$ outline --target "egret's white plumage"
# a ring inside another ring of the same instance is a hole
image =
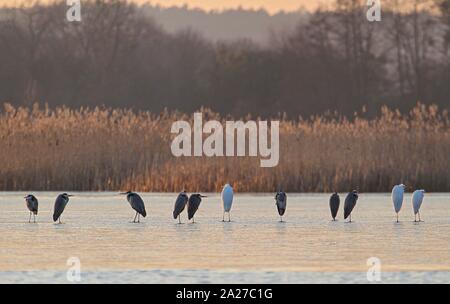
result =
[[[421,221],[420,216],[420,208],[423,201],[424,197],[425,190],[417,190],[413,192],[412,198],[412,202],[415,218],[415,222],[417,221],[416,218],[417,214],[419,218],[419,222]]]
[[[395,185],[392,190],[392,195],[391,195],[395,211],[397,216],[397,223],[398,221],[398,214],[400,211],[403,203],[403,199],[404,195],[405,185],[401,184],[399,185]]]
[[[226,211],[228,213],[229,217],[229,221],[231,221],[230,216],[231,207],[232,207],[233,198],[234,192],[233,194],[233,189],[230,184],[226,184],[223,188],[221,195],[222,200],[223,204],[224,211],[223,218],[223,222]]]

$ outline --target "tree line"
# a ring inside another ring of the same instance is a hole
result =
[[[272,33],[269,45],[261,45],[249,38],[232,41],[211,41],[189,28],[172,33],[166,31],[136,5],[119,0],[82,1],[82,22],[69,22],[65,19],[67,7],[64,3],[0,9],[0,102],[8,102],[17,106],[30,106],[35,102],[46,103],[51,107],[65,105],[70,107],[95,106],[130,108],[160,112],[164,109],[192,112],[204,106],[223,114],[273,116],[286,112],[288,117],[307,116],[328,112],[337,112],[351,117],[355,111],[369,115],[376,115],[383,104],[406,111],[419,102],[449,108],[450,85],[450,0],[401,0],[383,1],[382,22],[368,22],[365,15],[367,8],[365,0],[337,0],[332,10],[318,10],[299,22],[295,30]]]

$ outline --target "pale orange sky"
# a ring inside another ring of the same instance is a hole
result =
[[[163,6],[174,6],[172,5],[181,6],[186,4],[190,7],[198,7],[207,10],[220,10],[228,8],[234,8],[241,6],[244,8],[252,8],[256,9],[263,8],[272,13],[274,13],[281,10],[290,11],[296,10],[301,7],[308,9],[313,9],[322,4],[329,4],[334,0],[127,0],[139,3],[149,2],[152,4],[159,4]],[[0,0],[0,4],[10,5],[19,3],[23,1],[31,1],[29,0]],[[38,2],[44,3],[52,0],[38,0]],[[82,4],[83,0],[81,0]]]
[[[208,10],[214,9],[219,10],[226,8],[235,8],[239,6],[246,8],[251,8],[258,9],[262,7],[272,13],[282,10],[289,11],[297,10],[301,7],[308,9],[314,9],[321,3],[330,3],[334,0],[316,0],[318,1],[310,0],[151,0],[150,3],[155,4],[159,4],[166,6],[176,5],[178,6],[186,4],[192,7],[199,7]],[[145,0],[134,0],[137,1],[145,2]]]

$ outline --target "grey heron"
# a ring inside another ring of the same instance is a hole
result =
[[[403,199],[405,187],[405,185],[401,184],[400,185],[396,185],[393,187],[391,197],[393,202],[394,208],[396,214],[397,220],[397,224],[399,221],[399,213],[401,209],[403,203]]]
[[[223,188],[221,195],[222,200],[223,204],[224,211],[223,216],[223,223],[225,220],[225,213],[228,213],[228,222],[231,222],[230,213],[233,201],[233,198],[234,194],[232,186],[230,184],[226,184]]]
[[[422,222],[422,221],[420,217],[420,208],[424,198],[425,192],[425,190],[417,190],[413,192],[412,198],[412,202],[415,218],[414,222],[417,222],[417,214],[419,218],[418,222]]]
[[[33,214],[34,218],[34,223],[36,223],[36,216],[38,213],[38,202],[37,198],[33,195],[30,194],[24,197],[27,207],[30,212],[29,221],[28,220],[29,224],[31,221],[31,217]]]
[[[358,192],[355,190],[354,190],[348,194],[345,200],[344,205],[344,220],[348,218],[350,215],[350,219],[349,222],[353,222],[351,220],[351,213],[355,206],[357,202],[358,198]]]
[[[180,216],[183,211],[185,208],[188,201],[188,197],[185,191],[183,190],[178,196],[175,202],[173,213],[173,217],[175,220],[178,216],[179,224],[181,224],[181,218]]]
[[[280,216],[280,222],[283,222],[283,218],[282,218],[286,210],[287,202],[287,197],[286,193],[282,191],[278,191],[275,196],[276,204],[278,212]]]
[[[192,194],[189,198],[187,205],[188,219],[188,220],[192,219],[193,221],[192,220],[193,224],[195,222],[194,217],[195,214],[198,209],[202,199],[208,197],[197,193],[196,194]]]
[[[331,195],[329,202],[330,209],[333,220],[334,221],[336,221],[336,217],[339,209],[340,203],[340,198],[337,192],[336,192]]]
[[[63,194],[58,195],[55,201],[54,207],[53,220],[54,222],[59,221],[60,225],[61,223],[61,216],[66,206],[69,201],[69,197],[70,197],[74,196],[66,193],[61,193]]]
[[[143,200],[138,194],[131,191],[127,191],[119,194],[126,195],[127,199],[127,200],[132,208],[136,213],[134,218],[133,223],[136,223],[136,219],[137,217],[137,222],[140,223],[140,217],[141,215],[145,218],[147,214],[145,209],[145,205]]]

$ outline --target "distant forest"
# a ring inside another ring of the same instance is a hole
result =
[[[30,106],[36,102],[51,106],[66,105],[73,108],[102,106],[138,109],[160,112],[166,109],[190,113],[204,106],[225,115],[244,116],[248,113],[265,117],[286,113],[288,117],[295,118],[335,111],[347,116],[357,112],[370,116],[377,114],[383,104],[406,112],[417,103],[436,104],[442,108],[450,108],[450,0],[400,0],[382,1],[382,22],[368,22],[366,0],[337,0],[332,10],[318,10],[312,13],[300,12],[270,15],[263,11],[234,10],[210,13],[187,9],[164,9],[147,5],[139,6],[122,1],[86,0],[82,2],[82,22],[69,22],[65,19],[67,8],[65,1],[50,5],[0,9],[0,103],[8,102],[16,106]],[[188,19],[208,20],[194,26],[188,21],[185,28],[172,22],[175,11]],[[254,31],[260,21],[267,33]],[[210,31],[201,31],[201,26],[210,27]],[[238,32],[234,37],[227,28]],[[211,37],[216,31],[218,38]]]

